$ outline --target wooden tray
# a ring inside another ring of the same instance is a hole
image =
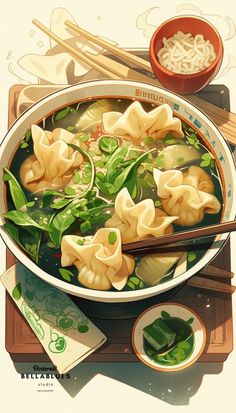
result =
[[[185,285],[172,299],[172,301],[185,304],[190,307],[198,313],[204,322],[207,330],[207,342],[204,352],[199,361],[208,361],[221,362],[225,360],[233,348],[232,311],[232,303],[230,294],[216,293],[204,290],[195,289]],[[48,362],[49,359],[43,348],[7,292],[6,297],[6,349],[10,354],[13,361],[23,362],[27,361],[36,362]],[[106,361],[110,362],[117,361],[123,362],[138,361],[133,352],[130,339],[132,327],[136,319],[112,320],[98,319],[92,318],[96,325],[104,332],[107,337],[107,342],[99,350],[88,357],[85,361],[94,361],[92,362]],[[205,99],[209,99],[211,102],[229,110],[229,97],[227,87],[215,85],[207,88],[199,94]],[[9,98],[9,126],[13,123],[16,117],[16,102],[22,85],[16,85],[10,89]],[[213,261],[212,264],[230,271],[230,246],[228,241],[224,248]],[[15,259],[9,251],[7,253],[7,266],[8,268],[15,263]]]

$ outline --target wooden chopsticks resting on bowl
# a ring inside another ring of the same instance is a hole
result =
[[[166,235],[158,237],[149,238],[144,240],[128,243],[122,245],[122,251],[125,253],[137,255],[140,254],[149,254],[157,251],[160,247],[181,242],[192,241],[200,238],[218,235],[219,234],[236,231],[236,221],[232,221],[199,228],[188,231],[180,232]]]
[[[66,50],[71,54],[99,72],[103,74],[106,78],[115,79],[133,80],[147,83],[158,87],[162,87],[161,83],[158,80],[138,72],[135,70],[130,68],[126,65],[120,63],[102,54],[95,55],[88,52],[82,52],[71,46],[65,41],[53,33],[37,20],[33,20],[34,24],[51,38],[52,38]],[[236,137],[235,133],[236,123],[236,114],[228,112],[221,108],[214,105],[195,95],[189,95],[184,98],[202,109],[216,124],[221,131],[225,138],[229,142],[236,145]],[[99,45],[109,51],[114,55],[133,64],[137,67],[145,70],[153,74],[150,63],[145,60],[138,57],[129,52],[112,45],[104,40],[101,39],[82,29],[78,26],[71,22],[67,21],[65,24],[76,32],[94,43]]]
[[[122,252],[135,255],[142,254],[148,254],[156,252],[163,246],[172,245],[176,243],[188,241],[208,236],[211,236],[223,233],[236,231],[236,221],[232,221],[215,225],[204,227],[189,231],[181,232],[174,234],[166,235],[155,238],[152,238],[122,245]],[[193,277],[187,282],[189,286],[194,287],[232,294],[236,288],[229,284],[205,278],[209,276],[212,277],[229,279],[233,277],[233,273],[209,265],[202,270],[198,275]],[[192,244],[191,248],[194,248]]]

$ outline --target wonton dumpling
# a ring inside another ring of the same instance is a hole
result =
[[[170,252],[166,253],[162,253],[147,255],[142,258],[136,269],[136,273],[144,282],[150,286],[153,286],[159,284],[161,280],[170,270],[175,264],[179,261],[183,254],[183,252]]]
[[[199,166],[190,166],[187,172],[183,172],[183,183],[187,185],[191,185],[198,189],[198,190],[212,194],[214,194],[214,185],[211,176]]]
[[[102,120],[102,116],[104,112],[107,112],[112,109],[112,105],[110,101],[107,99],[101,99],[91,104],[82,114],[78,120],[76,124],[76,127],[81,131],[86,132],[94,128],[98,125],[100,125]]]
[[[136,204],[133,201],[127,189],[128,188],[123,188],[118,194],[115,201],[115,211],[112,217],[106,222],[105,226],[111,228],[115,227],[120,230],[123,243],[126,243],[139,240],[153,236],[160,236],[172,232],[172,228],[171,223],[179,217],[168,217],[160,208],[155,208],[154,203],[151,199],[146,199]]]
[[[67,235],[62,238],[61,249],[62,253],[61,262],[62,266],[66,266],[75,265],[79,271],[78,278],[79,282],[88,288],[99,290],[109,290],[113,287],[118,290],[121,290],[125,285],[129,275],[134,271],[134,259],[127,255],[122,254],[121,247],[121,238],[120,231],[115,228],[110,229],[100,228],[93,237],[83,237],[86,241],[84,245],[79,245],[78,240],[81,240],[81,237],[71,235]],[[111,232],[115,233],[116,239],[114,243],[109,243],[109,235]]]
[[[159,154],[162,158],[162,169],[167,170],[173,169],[177,167],[179,167],[183,165],[188,164],[197,160],[200,159],[200,151],[192,146],[188,145],[180,145],[176,144],[178,145],[171,145],[164,148]]]
[[[83,162],[83,158],[81,154],[68,146],[66,142],[71,143],[75,143],[79,145],[78,140],[75,141],[75,135],[61,128],[57,128],[52,131],[45,131],[36,125],[32,125],[31,130],[34,147],[34,155],[29,156],[23,163],[20,170],[20,177],[23,184],[29,191],[34,192],[40,191],[46,188],[53,188],[55,189],[68,184],[72,177],[73,168],[77,167]]]
[[[189,168],[188,173],[183,173],[178,170],[172,170],[161,172],[154,168],[154,179],[158,188],[157,193],[161,200],[162,207],[167,214],[180,217],[174,222],[184,226],[191,226],[201,222],[203,219],[205,213],[210,214],[217,214],[220,210],[221,206],[218,200],[212,193],[208,193],[207,190],[212,191],[212,186],[211,179],[207,173],[200,168],[194,166]]]
[[[171,108],[168,104],[163,104],[149,112],[146,112],[143,108],[140,102],[136,101],[129,106],[123,114],[122,113],[113,111],[104,113],[102,119],[104,132],[129,137],[135,144],[140,144],[146,136],[152,136],[153,138],[160,139],[164,137],[167,133],[171,131],[174,137],[179,138],[184,137],[181,126],[181,121],[178,119],[173,117],[173,112]]]

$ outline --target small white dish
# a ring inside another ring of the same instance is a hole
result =
[[[206,342],[206,330],[202,321],[196,313],[191,309],[181,304],[173,303],[162,304],[162,303],[151,307],[145,311],[137,318],[132,331],[132,344],[135,354],[143,363],[152,368],[161,371],[178,371],[186,368],[195,363],[203,352]],[[153,360],[154,356],[148,356],[144,348],[143,328],[152,323],[159,318],[163,318],[169,315],[171,319],[173,317],[180,319],[186,322],[189,321],[188,325],[191,327],[193,334],[192,352],[181,361],[176,361],[172,354],[171,354],[173,362],[167,364],[163,364],[163,361]]]

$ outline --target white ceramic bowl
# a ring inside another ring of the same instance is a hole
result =
[[[144,100],[156,104],[167,103],[172,107],[177,116],[187,120],[204,138],[210,146],[221,166],[223,184],[224,208],[222,222],[234,219],[236,214],[236,201],[235,192],[236,178],[234,162],[229,148],[220,132],[207,116],[194,106],[179,96],[148,84],[129,81],[103,80],[105,81],[94,81],[71,86],[54,93],[38,102],[23,114],[12,126],[3,140],[0,150],[0,199],[4,199],[3,195],[4,185],[2,180],[3,168],[10,164],[15,149],[21,141],[27,128],[41,119],[60,108],[80,100],[92,99],[100,97],[130,98]],[[182,275],[159,285],[141,290],[120,292],[92,290],[69,284],[52,276],[41,269],[25,255],[1,226],[0,233],[5,243],[16,257],[20,261],[34,273],[49,283],[68,293],[88,299],[103,302],[127,302],[144,299],[161,293],[172,288],[185,281],[205,266],[219,251],[220,247],[227,238],[228,234],[224,234],[217,237],[217,241],[196,264]],[[1,202],[0,217],[5,211],[5,206]]]

